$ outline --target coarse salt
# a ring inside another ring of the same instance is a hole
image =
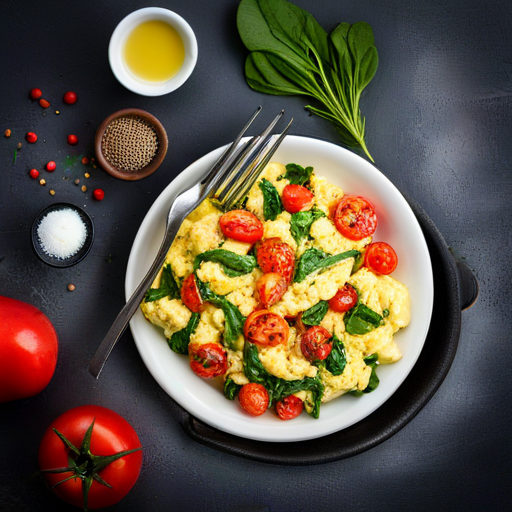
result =
[[[76,254],[83,246],[85,242],[87,234],[87,229],[79,214],[75,210],[68,208],[52,211],[43,217],[37,229],[37,233],[42,248],[44,252],[52,257],[60,259],[66,259]]]

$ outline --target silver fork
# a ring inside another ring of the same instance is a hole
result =
[[[98,378],[113,348],[125,330],[130,320],[137,310],[147,290],[151,285],[164,262],[168,251],[185,217],[195,209],[202,201],[211,196],[224,212],[233,208],[243,200],[263,169],[267,165],[289,130],[293,118],[280,135],[271,135],[271,131],[284,114],[283,109],[260,135],[253,137],[245,143],[240,142],[247,130],[261,110],[261,105],[254,113],[235,140],[225,151],[204,177],[198,182],[179,194],[171,204],[168,214],[165,235],[156,257],[147,273],[118,315],[90,362],[89,371],[94,377]]]

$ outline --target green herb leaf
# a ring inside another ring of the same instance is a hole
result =
[[[263,206],[265,220],[275,220],[279,214],[283,211],[283,207],[281,199],[277,190],[273,184],[269,181],[264,178],[259,182],[259,187],[263,193],[264,203],[264,208]]]
[[[169,346],[174,352],[185,355],[188,354],[188,346],[190,342],[190,337],[195,331],[199,323],[200,317],[199,313],[193,312],[185,328],[173,334],[168,341]]]
[[[357,256],[360,251],[351,250],[335,255],[330,255],[316,248],[310,248],[305,251],[299,260],[296,267],[294,281],[297,282],[302,282],[309,275],[314,272],[334,265],[345,259]]]
[[[321,210],[317,209],[313,209],[308,211],[294,213],[291,217],[290,228],[290,232],[299,246],[304,240],[308,238],[310,229],[313,222],[322,217],[325,217],[325,213]]]
[[[380,380],[377,375],[376,371],[376,367],[379,365],[378,360],[378,354],[373,354],[363,359],[367,366],[370,366],[372,369],[369,381],[367,386],[364,390],[360,391],[358,390],[350,392],[351,395],[358,397],[369,393],[374,391],[380,384]]]
[[[255,382],[263,385],[269,394],[269,407],[287,396],[291,395],[303,390],[312,392],[314,405],[311,414],[314,418],[319,418],[321,400],[324,388],[318,375],[315,378],[307,377],[301,380],[286,381],[268,373],[260,361],[256,345],[246,342],[244,348],[244,373],[250,382]]]
[[[245,322],[245,318],[240,311],[237,306],[232,303],[223,296],[218,295],[211,290],[207,284],[203,282],[196,276],[196,282],[203,301],[209,302],[222,310],[225,316],[224,335],[223,337],[224,345],[236,351],[238,341],[243,332],[243,327]]]
[[[286,165],[286,171],[283,177],[289,180],[290,184],[303,185],[308,182],[312,174],[313,174],[314,168],[310,166],[304,168],[298,164],[291,163]]]
[[[325,316],[329,308],[329,302],[321,300],[316,304],[308,309],[302,314],[301,319],[303,324],[311,326],[319,325]]]
[[[326,359],[324,364],[326,369],[334,376],[338,376],[342,374],[346,366],[346,355],[344,345],[342,341],[333,333],[333,342],[332,349],[329,355]]]
[[[222,266],[225,273],[230,277],[234,277],[250,273],[257,266],[257,259],[252,255],[240,255],[228,250],[220,249],[216,249],[207,251],[197,256],[194,262],[194,271],[198,269],[202,261],[209,261],[218,263]]]
[[[239,393],[242,386],[235,383],[232,379],[228,378],[227,378],[224,384],[224,388],[223,389],[225,397],[229,399],[230,400],[234,400]]]
[[[359,303],[345,314],[344,320],[346,332],[353,335],[363,335],[379,327],[383,321],[383,317],[362,303]]]
[[[160,285],[159,288],[150,288],[146,293],[144,300],[146,302],[150,302],[158,300],[168,296],[172,299],[180,298],[180,292],[178,284],[176,282],[172,273],[172,269],[170,264],[166,264],[163,268]]]

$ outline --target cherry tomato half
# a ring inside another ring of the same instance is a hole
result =
[[[263,306],[267,308],[279,301],[282,298],[288,287],[286,279],[281,275],[272,271],[271,273],[263,274],[257,281],[255,286],[256,290],[256,294]]]
[[[368,245],[365,254],[363,265],[373,271],[379,274],[387,275],[391,273],[396,269],[398,261],[397,255],[393,248],[388,244],[384,242],[376,242]]]
[[[312,192],[307,188],[301,185],[293,184],[289,184],[283,189],[282,198],[284,209],[290,213],[295,213],[309,210],[313,207],[315,198]]]
[[[205,344],[193,343],[188,347],[189,351],[189,358],[191,369],[199,376],[203,378],[213,378],[225,374],[228,367],[226,351],[224,349],[219,343],[207,343]]]
[[[202,307],[203,301],[197,286],[195,275],[192,273],[187,276],[183,282],[180,292],[182,302],[193,312],[199,312]]]
[[[319,360],[321,361],[326,359],[332,350],[332,334],[324,328],[318,325],[309,328],[301,339],[301,349],[304,356],[307,360],[311,362]]]
[[[254,243],[262,238],[264,230],[262,222],[251,212],[244,210],[232,210],[221,216],[219,221],[221,230],[226,237],[237,241],[249,243]]]
[[[336,207],[334,213],[334,222],[339,232],[348,239],[357,241],[372,235],[375,231],[377,226],[377,218],[374,207],[370,201],[364,197],[347,195],[342,198]]]
[[[277,402],[275,406],[276,412],[278,416],[281,420],[288,420],[293,419],[301,413],[303,409],[303,401],[295,395],[289,395],[281,401]]]
[[[244,336],[249,342],[254,343],[261,347],[269,347],[281,344],[287,345],[289,334],[289,328],[288,324],[284,318],[277,314],[264,309],[253,311],[246,320],[244,326]]]
[[[241,405],[244,410],[253,416],[260,416],[267,410],[269,403],[269,396],[267,391],[263,385],[255,383],[244,384],[240,390],[238,397]]]
[[[342,288],[339,289],[334,297],[329,300],[329,308],[336,312],[341,313],[347,312],[355,306],[358,300],[358,295],[356,290],[349,284],[345,284]]]
[[[277,273],[283,276],[289,284],[292,281],[295,262],[295,255],[292,247],[277,237],[265,239],[258,247],[256,253],[258,264],[264,273]]]

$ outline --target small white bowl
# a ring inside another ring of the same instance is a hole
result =
[[[109,46],[109,60],[112,71],[119,82],[131,91],[144,96],[159,96],[172,92],[181,86],[191,74],[197,62],[198,49],[195,34],[187,22],[179,15],[167,9],[156,7],[148,7],[133,12],[124,18],[118,25],[112,35]],[[144,22],[153,20],[164,21],[173,27],[179,34],[184,44],[185,54],[183,65],[175,76],[165,82],[155,83],[144,81],[134,76],[126,66],[123,56],[123,49],[127,38],[135,27]]]

